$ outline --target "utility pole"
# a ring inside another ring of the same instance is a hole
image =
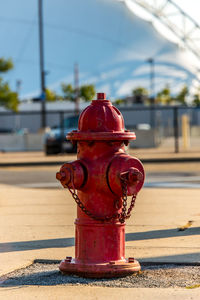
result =
[[[19,96],[21,89],[22,81],[18,79],[17,81],[16,79],[16,91],[18,95]]]
[[[18,94],[18,98],[20,96],[22,81],[23,80],[17,79],[16,82],[16,93]],[[19,114],[15,114],[15,129],[18,130],[19,130],[21,126],[20,125],[20,119],[21,121],[20,116]]]
[[[146,60],[150,65],[150,101],[151,109],[150,120],[152,128],[156,127],[155,126],[155,95],[155,62],[153,58],[150,58]]]
[[[44,128],[46,127],[46,104],[45,85],[45,80],[44,61],[44,52],[43,33],[43,0],[38,0],[38,19],[39,37],[39,48],[40,66],[40,88],[41,112],[41,127]]]
[[[173,110],[174,127],[174,149],[175,153],[178,153],[179,151],[179,131],[178,116],[178,107],[174,107]]]
[[[79,114],[80,112],[80,105],[79,90],[79,67],[77,63],[75,63],[74,66],[74,80],[75,96],[75,110],[76,114]]]

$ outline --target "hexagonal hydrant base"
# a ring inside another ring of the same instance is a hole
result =
[[[103,278],[122,277],[136,273],[140,271],[141,267],[138,261],[134,260],[129,262],[128,260],[118,261],[111,261],[107,263],[93,264],[86,264],[78,262],[77,263],[75,259],[66,258],[68,259],[63,260],[60,265],[59,268],[62,274],[73,274],[77,275],[81,277],[92,278]]]

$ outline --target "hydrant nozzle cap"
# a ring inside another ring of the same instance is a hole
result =
[[[106,93],[97,93],[97,100],[106,100]]]

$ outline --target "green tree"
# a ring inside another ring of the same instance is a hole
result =
[[[124,99],[117,99],[112,103],[118,105],[125,103],[123,102],[125,102]]]
[[[71,84],[66,84],[62,83],[61,87],[63,94],[63,98],[66,100],[73,101],[71,102],[75,101],[75,90],[72,86]]]
[[[148,97],[148,92],[146,88],[142,87],[138,87],[132,90],[132,94],[134,98],[134,102],[137,103],[145,103],[147,101]]]
[[[19,102],[17,93],[16,92],[12,92],[10,88],[8,83],[7,82],[3,82],[3,80],[4,79],[0,78],[0,105],[5,107],[14,111],[16,111],[18,110],[18,106]]]
[[[196,106],[200,106],[200,93],[196,93],[194,96],[192,103],[192,104]]]
[[[94,97],[96,92],[95,90],[95,86],[93,85],[82,85],[79,89],[79,97],[81,98],[85,101],[91,101]],[[75,88],[70,84],[64,84],[64,82],[61,86],[63,94],[63,98],[66,100],[73,101],[73,102],[76,100],[77,96],[77,92]]]
[[[140,96],[141,95],[148,96],[148,92],[146,88],[142,87],[138,87],[132,90],[132,92],[133,96]]]
[[[167,85],[157,94],[156,101],[157,103],[161,103],[165,105],[168,105],[172,103],[173,101],[173,99],[171,95],[170,87]]]
[[[94,99],[96,93],[95,86],[91,84],[92,85],[84,85],[80,87],[80,97],[85,101],[92,101],[90,100]]]
[[[9,82],[4,82],[2,77],[0,77],[0,105],[5,107],[14,111],[17,111],[18,109],[19,100],[18,99],[18,94],[15,92],[11,91],[10,87],[8,83]],[[0,58],[0,73],[4,73],[12,69],[13,68],[13,64],[11,59],[8,59]]]
[[[46,101],[52,102],[57,100],[58,98],[55,92],[47,88],[46,88],[45,92],[46,96],[45,94],[46,98]]]
[[[0,72],[6,72],[12,69],[13,68],[13,64],[11,59],[7,59],[7,60],[3,58],[0,58]]]
[[[189,91],[186,85],[184,85],[180,92],[178,94],[175,98],[176,102],[181,103],[179,104],[185,105],[187,104],[186,100],[187,96],[189,93]]]

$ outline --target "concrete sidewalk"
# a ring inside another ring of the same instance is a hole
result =
[[[0,290],[0,299],[23,300],[21,299],[29,300],[36,299],[59,300],[103,300],[107,299],[112,300],[125,300],[129,299],[134,300],[199,300],[200,293],[198,289],[191,290],[177,289],[157,289],[139,288],[135,289],[129,288],[126,289],[122,288],[109,288],[93,287],[79,286],[75,287],[69,286],[54,286],[48,287],[42,286],[31,287],[15,288],[4,288]]]
[[[43,166],[47,165],[60,165],[67,161],[74,160],[76,159],[76,154],[61,154],[57,155],[47,156],[42,152],[10,152],[0,153],[0,167],[26,166],[34,166],[39,165]],[[160,149],[154,148],[152,149],[129,149],[128,152],[132,155],[137,157],[145,163],[157,163],[161,162],[165,163],[172,162],[200,162],[200,151],[174,153],[173,151],[169,151],[169,149]]]
[[[7,185],[0,185],[0,226],[1,230],[0,243],[0,276],[26,266],[32,263],[34,259],[41,259],[60,260],[67,256],[74,256],[74,222],[76,211],[76,205],[67,191],[63,189],[57,190],[36,190],[19,188]],[[200,208],[199,204],[200,198],[199,190],[175,189],[171,190],[163,189],[143,189],[138,197],[135,209],[131,218],[127,221],[126,232],[126,256],[136,257],[139,261],[158,262],[200,263]],[[126,299],[131,296],[135,299],[161,300],[182,299],[200,299],[200,289],[191,290],[181,289],[136,289],[110,288],[57,286],[41,287],[27,286],[19,289],[1,288],[0,293],[0,299],[44,299],[54,299]],[[177,231],[178,227],[186,224],[190,220],[194,221],[191,227],[184,231]]]

